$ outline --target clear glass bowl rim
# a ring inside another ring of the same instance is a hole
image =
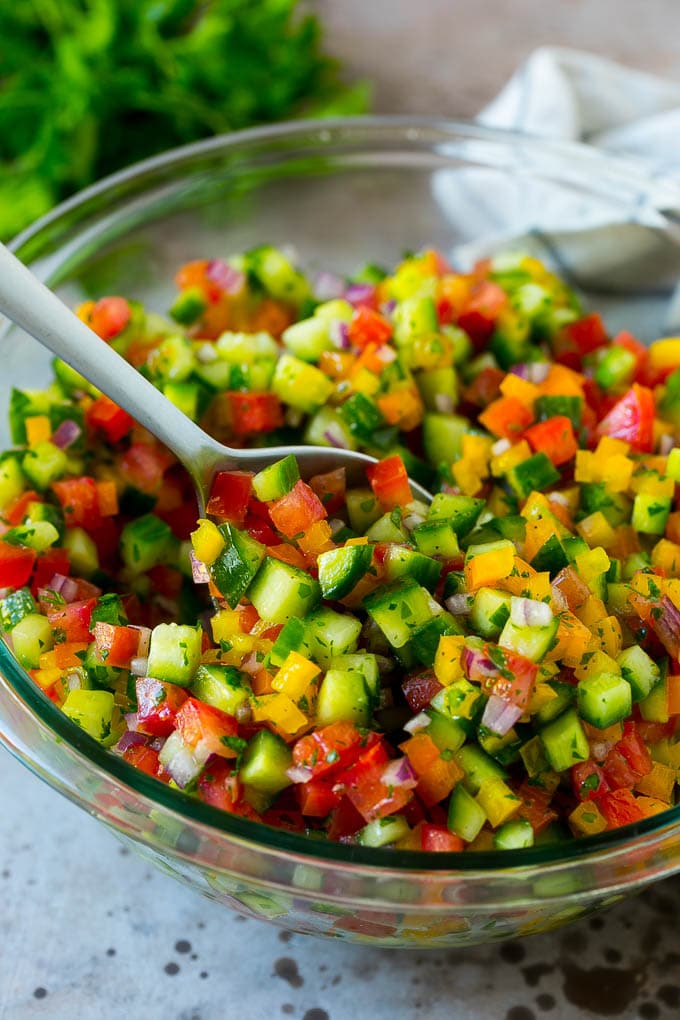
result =
[[[0,670],[24,705],[59,739],[65,741],[84,761],[84,766],[94,766],[109,778],[149,800],[151,808],[160,807],[216,833],[276,852],[290,853],[328,864],[368,866],[378,871],[418,873],[518,871],[548,864],[558,865],[615,853],[635,842],[638,847],[670,832],[680,821],[680,805],[640,822],[601,835],[519,850],[443,853],[371,849],[327,841],[260,824],[220,810],[153,779],[103,747],[63,714],[29,677],[0,640]],[[16,237],[8,246],[21,257],[23,247],[50,227],[86,208],[89,203],[149,177],[151,186],[157,174],[207,156],[243,152],[259,144],[299,140],[319,143],[318,155],[329,142],[356,150],[358,144],[373,149],[388,142],[426,153],[436,152],[439,145],[462,140],[483,142],[500,147],[521,145],[523,152],[548,159],[554,173],[554,157],[562,158],[572,171],[563,180],[572,184],[577,177],[585,190],[593,190],[591,174],[600,169],[603,178],[614,181],[634,194],[669,207],[662,213],[674,221],[673,212],[680,207],[680,185],[651,177],[643,162],[606,155],[584,144],[541,139],[535,136],[438,117],[385,115],[377,116],[289,121],[219,136],[178,147],[109,175],[55,207]],[[17,753],[9,744],[9,750],[30,768],[30,756]],[[88,808],[84,798],[71,798]],[[540,165],[531,170],[540,177]],[[371,131],[380,137],[370,139]]]

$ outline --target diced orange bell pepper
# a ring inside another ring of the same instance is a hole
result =
[[[479,416],[479,421],[489,432],[500,438],[517,439],[520,435],[534,420],[533,411],[514,397],[500,397],[489,405]]]
[[[555,465],[560,466],[571,460],[576,454],[578,447],[571,420],[565,416],[555,416],[545,421],[536,423],[526,430],[525,436],[535,452],[544,452]]]

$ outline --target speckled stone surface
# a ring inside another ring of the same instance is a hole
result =
[[[123,848],[104,828],[48,789],[4,753],[0,754],[0,1020],[107,1020],[124,1016],[130,1020],[363,1020],[440,1020],[574,1020],[607,1016],[627,1020],[669,1020],[680,1017],[680,879],[666,881],[607,913],[556,932],[502,945],[451,952],[391,952],[313,940],[239,917],[172,882]],[[329,46],[353,72],[376,80],[376,109],[469,116],[488,100],[533,46],[551,43],[586,47],[638,66],[680,77],[678,0],[485,0],[320,0],[312,4],[329,24]]]
[[[359,1020],[573,1020],[607,1016],[625,1020],[671,1020],[680,1016],[680,942],[677,921],[680,911],[680,879],[665,882],[604,914],[553,933],[498,945],[453,952],[394,952],[294,936],[258,921],[244,919],[182,887],[129,852],[98,823],[56,795],[5,753],[0,751],[0,1020],[106,1020],[123,1017],[133,1020]]]

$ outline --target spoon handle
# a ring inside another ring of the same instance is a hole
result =
[[[197,485],[204,491],[208,471],[214,462],[217,444],[83,322],[18,259],[0,242],[0,311],[79,372],[156,436],[172,451],[191,473]]]

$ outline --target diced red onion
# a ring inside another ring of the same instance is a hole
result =
[[[501,438],[495,442],[491,448],[492,455],[497,457],[501,455],[511,448],[511,442],[506,438]]]
[[[73,579],[61,574],[56,573],[52,578],[48,586],[49,591],[59,594],[67,602],[72,602],[77,598],[79,589],[78,582]]]
[[[145,734],[131,730],[127,730],[120,738],[116,746],[116,750],[122,753],[135,746],[143,746],[147,744],[150,738]]]
[[[65,450],[75,442],[82,434],[82,430],[78,423],[70,419],[62,421],[51,437],[52,443],[60,449]]]
[[[136,656],[130,660],[130,672],[135,676],[143,677],[147,675],[148,669],[148,656]]]
[[[193,551],[191,551],[190,556],[193,581],[198,584],[203,583],[207,583],[210,581],[210,577],[207,566],[202,561],[198,560]]]
[[[331,446],[338,449],[346,449],[348,448],[345,443],[344,443],[335,436],[331,430],[325,430],[323,434],[324,437]]]
[[[653,614],[650,620],[653,629],[669,655],[675,659],[680,658],[680,612],[668,596],[664,595],[661,600],[661,612],[657,617]]]
[[[286,411],[284,418],[287,425],[293,428],[297,428],[302,422],[304,415],[302,411],[297,408],[289,407]]]
[[[613,746],[613,743],[605,740],[595,740],[590,744],[591,756],[595,762],[603,762],[606,758]]]
[[[536,384],[539,384],[544,381],[548,374],[550,367],[549,362],[532,362],[516,364],[510,368],[510,373]]]
[[[253,675],[258,672],[262,667],[262,663],[258,659],[256,652],[252,652],[242,662],[240,667],[243,671]]]
[[[165,742],[165,738],[161,737],[155,737],[149,741],[149,745],[152,749],[160,752]]]
[[[252,720],[252,708],[249,701],[243,701],[235,710],[234,715],[240,725],[248,725]]]
[[[218,285],[225,293],[233,295],[239,294],[244,288],[246,282],[246,278],[244,273],[220,259],[215,259],[210,261],[206,269],[206,277]]]
[[[445,600],[445,604],[448,610],[454,615],[467,615],[470,611],[470,597],[465,593],[458,593],[451,596]]]
[[[308,782],[313,778],[313,774],[312,770],[302,765],[292,766],[286,770],[286,776],[294,783],[298,784]]]
[[[5,598],[11,593],[13,589],[9,587],[2,587],[4,588],[0,588],[0,600],[4,599]]]
[[[546,603],[531,599],[512,596],[511,603],[510,620],[517,627],[546,627],[551,625],[553,620],[552,608]]]
[[[137,732],[139,723],[138,714],[136,713],[126,713],[124,717],[129,732]]]
[[[79,690],[83,688],[84,675],[82,669],[72,669],[66,673],[64,677],[64,685],[69,691],[74,690]]]
[[[441,413],[452,414],[454,410],[454,403],[452,398],[449,394],[441,393],[437,393],[434,398],[435,410]]]
[[[417,784],[418,780],[408,758],[405,756],[388,762],[382,770],[381,779],[384,785],[409,789],[414,788]]]
[[[130,624],[130,629],[137,630],[139,633],[137,652],[137,657],[146,657],[148,654],[150,646],[151,634],[152,633],[151,629],[145,626]]]
[[[427,727],[431,721],[430,717],[425,712],[421,712],[411,718],[408,722],[404,724],[403,729],[407,732],[413,734]]]
[[[489,730],[499,736],[504,736],[515,724],[522,715],[522,709],[511,702],[499,697],[492,693],[485,707],[481,722]]]
[[[426,515],[414,511],[406,514],[402,519],[402,524],[408,531],[412,530],[420,524],[422,524],[426,519]]]
[[[380,309],[381,314],[386,316],[390,316],[395,310],[398,302],[394,299],[389,299],[381,304]]]
[[[330,323],[329,334],[331,341],[336,348],[342,350],[348,350],[352,346],[349,337],[348,324],[340,320],[336,320]]]
[[[662,456],[668,456],[676,444],[673,435],[667,433],[662,435],[659,441],[659,454]]]
[[[166,741],[161,751],[159,760],[180,788],[184,788],[199,775],[210,754],[198,746],[192,751],[183,741],[175,731]]]
[[[214,363],[219,357],[219,355],[215,345],[209,342],[205,342],[198,347],[195,352],[197,360],[202,364],[207,364]]]
[[[355,307],[363,305],[373,305],[375,301],[375,288],[372,284],[355,283],[350,285],[345,289],[344,296],[347,301]]]
[[[499,671],[492,661],[482,650],[470,647],[466,645],[463,650],[462,657],[462,663],[466,674],[470,679],[479,680],[490,677],[497,677]]]
[[[529,375],[529,368],[528,364],[524,363],[519,363],[514,365],[509,369],[510,373],[523,379],[528,381]]]
[[[558,585],[553,584],[551,587],[551,595],[553,604],[557,612],[569,611],[569,604],[566,597]]]
[[[334,535],[339,531],[346,527],[346,523],[340,519],[332,519],[328,522],[331,529],[331,533]]]
[[[314,291],[315,295],[319,301],[326,301],[342,297],[345,287],[345,282],[341,277],[334,273],[325,270],[319,272],[316,276],[314,284]]]

